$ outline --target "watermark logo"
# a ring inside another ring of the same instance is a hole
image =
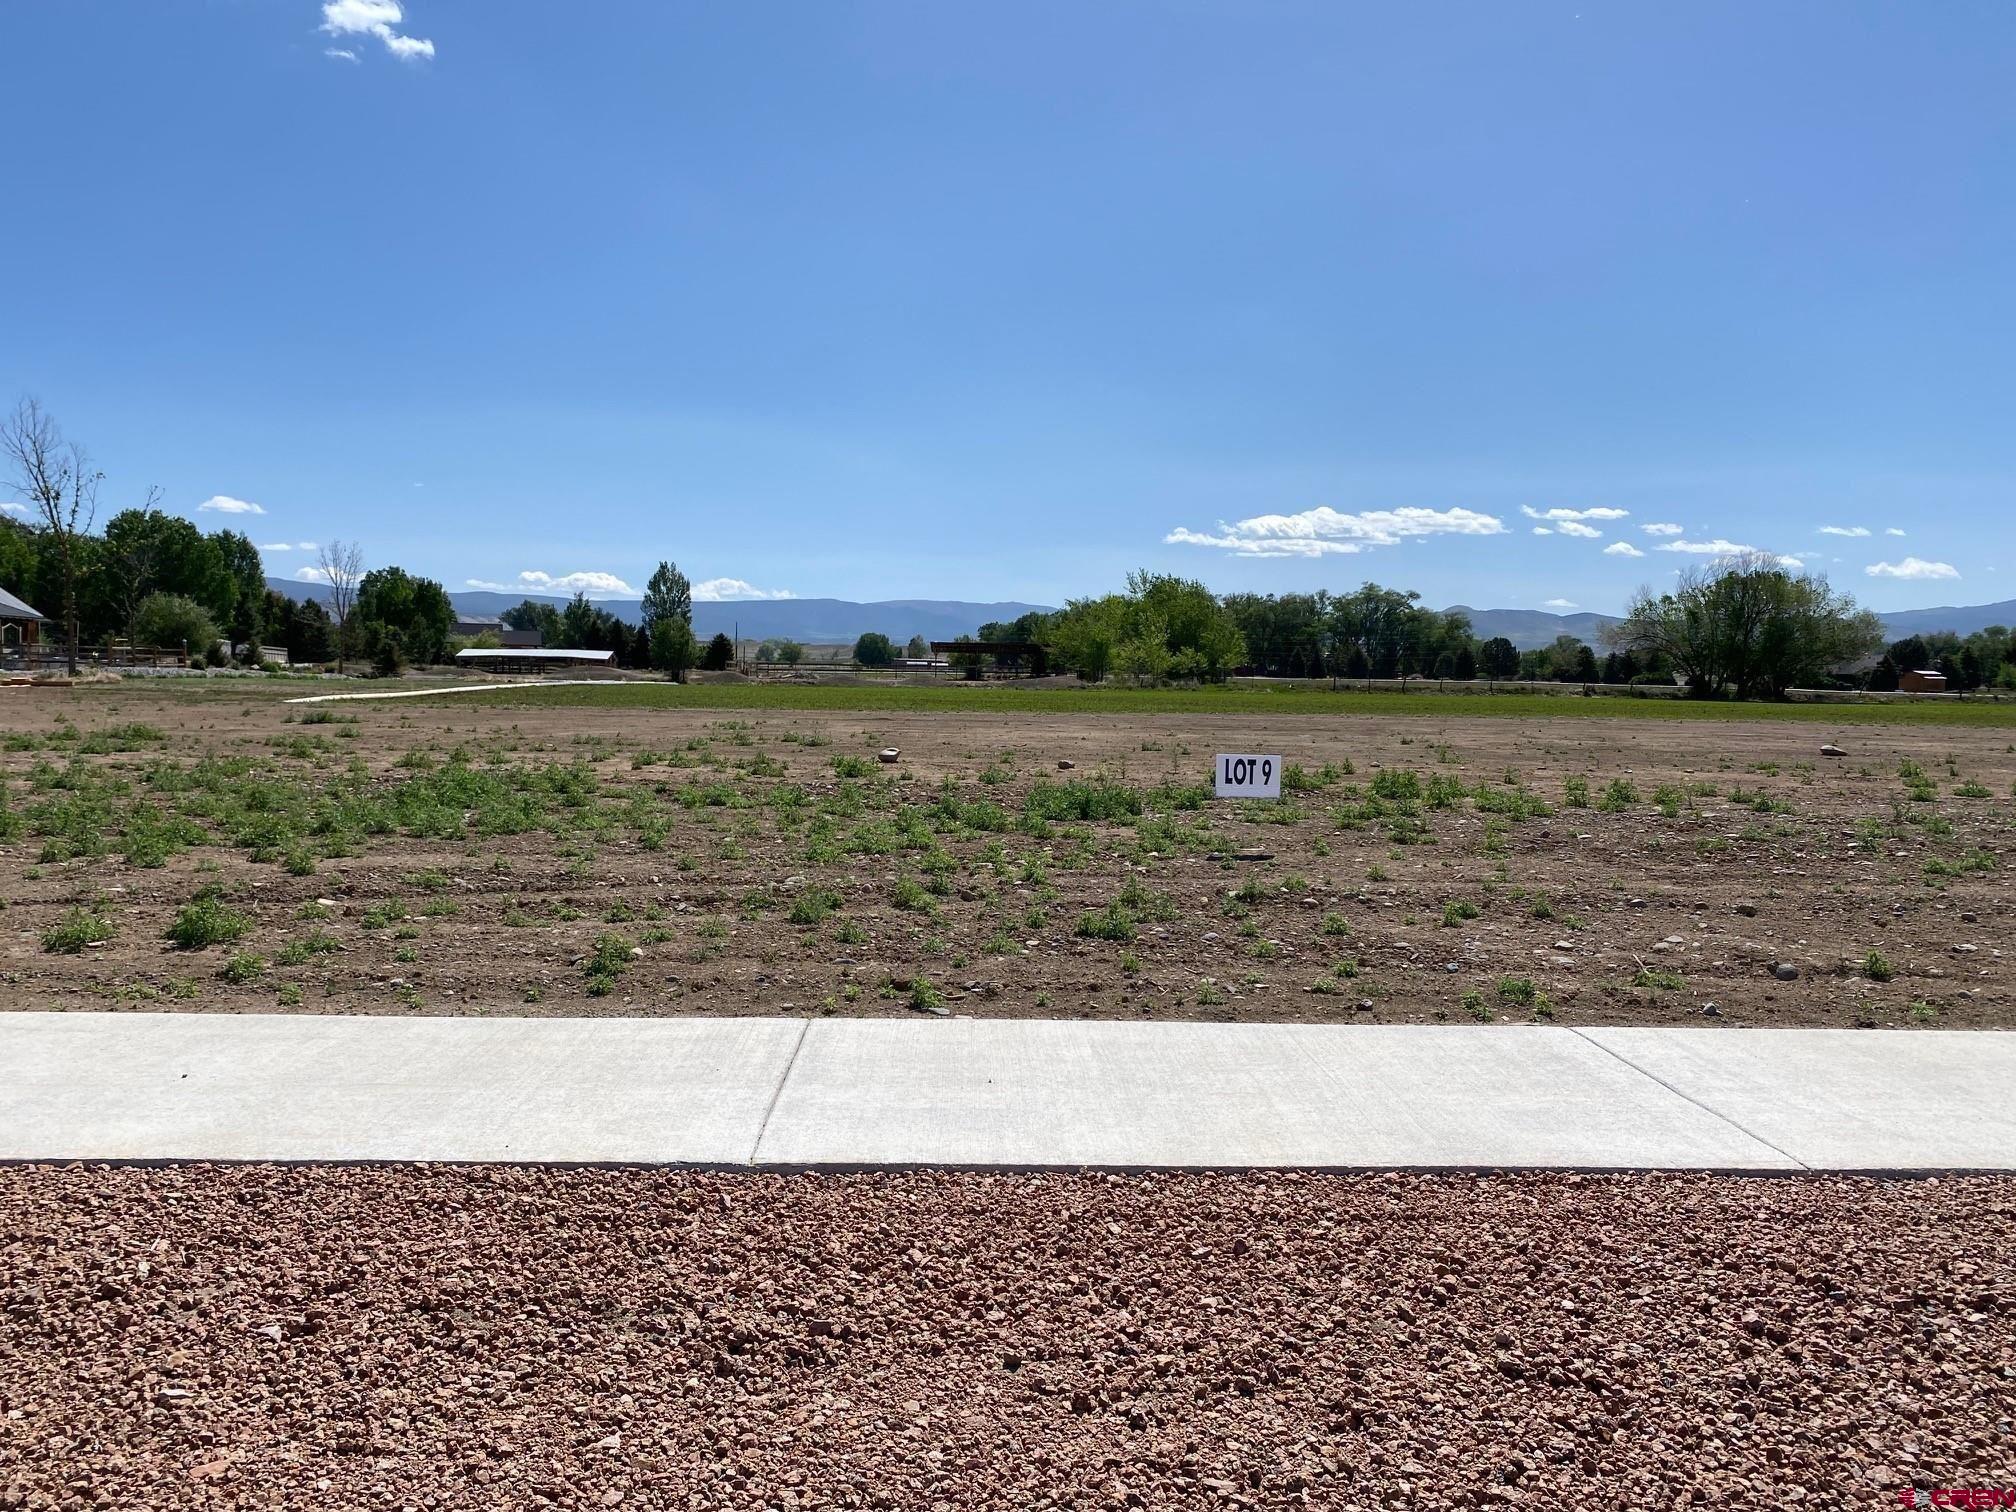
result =
[[[1978,1509],[2016,1509],[2016,1488],[1945,1488],[1929,1490],[1906,1488],[1898,1492],[1899,1505],[1909,1508],[1940,1508],[1963,1509],[1974,1512]]]

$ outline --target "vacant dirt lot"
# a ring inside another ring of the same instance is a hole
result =
[[[2016,1275],[2000,1238],[2016,1219],[2016,1182],[1524,1176],[727,1176],[620,1170],[251,1168],[0,1169],[0,1507],[1327,1508],[1892,1506],[1900,1489],[2016,1484]]]
[[[1404,718],[771,713],[622,709],[495,706],[473,697],[288,707],[289,687],[0,689],[2,1006],[400,1013],[902,1013],[1304,1020],[2003,1026],[2016,1024],[2008,953],[2016,755],[2007,730],[1464,716],[1438,705]],[[1283,805],[1222,805],[1202,793],[1219,750],[1281,753],[1299,783]]]

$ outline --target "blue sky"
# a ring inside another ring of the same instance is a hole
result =
[[[657,558],[770,593],[1051,601],[1106,589],[1138,565],[1198,575],[1222,591],[1415,586],[1434,604],[1605,609],[1729,542],[1797,555],[1879,610],[2016,596],[2016,10],[2005,3],[1488,4],[1042,3],[555,4],[497,0],[15,0],[11,0],[0,12],[0,117],[13,148],[0,261],[0,397],[34,392],[97,454],[113,508],[160,484],[171,506],[275,546],[340,537],[447,583],[640,585]],[[309,556],[270,550],[279,577]]]

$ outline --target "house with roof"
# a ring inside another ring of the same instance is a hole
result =
[[[41,628],[47,618],[12,593],[0,587],[0,651],[10,652],[39,645],[41,641]]]
[[[499,616],[458,612],[453,631],[454,636],[461,639],[474,639],[485,636],[493,637],[500,647],[512,649],[540,648],[543,642],[542,634],[536,629],[522,630],[513,628]]]

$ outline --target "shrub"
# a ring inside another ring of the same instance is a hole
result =
[[[215,945],[235,942],[251,929],[251,919],[226,906],[214,891],[206,891],[180,910],[165,936],[180,950],[200,950]]]
[[[220,974],[225,981],[234,984],[245,984],[256,980],[266,971],[267,963],[265,958],[256,954],[241,952],[231,955]]]
[[[204,665],[221,636],[215,622],[200,604],[185,596],[154,592],[141,601],[135,616],[134,633],[139,644],[168,649],[186,647],[191,654],[191,665]]]
[[[82,908],[72,910],[42,935],[42,948],[49,953],[78,954],[89,945],[103,942],[112,938],[115,931],[110,921],[91,911]]]
[[[1371,783],[1371,790],[1374,796],[1391,801],[1419,801],[1422,796],[1422,788],[1419,777],[1413,771],[1396,768],[1384,768],[1375,774]]]
[[[1054,783],[1040,780],[1034,784],[1026,802],[1026,811],[1030,817],[1049,822],[1087,821],[1117,821],[1138,816],[1143,810],[1143,798],[1139,791],[1125,785],[1102,779],[1090,783],[1080,782]]]
[[[590,996],[604,996],[613,989],[618,978],[631,964],[631,943],[627,938],[612,931],[606,931],[597,936],[592,948],[582,962],[587,980],[587,991]]]
[[[1863,973],[1870,980],[1881,983],[1891,981],[1895,975],[1895,968],[1879,951],[1872,949],[1866,954],[1863,964]]]
[[[1634,784],[1627,779],[1619,778],[1612,781],[1606,788],[1599,806],[1605,812],[1618,812],[1637,802],[1639,796]]]
[[[801,893],[794,902],[788,914],[789,921],[795,925],[816,926],[841,905],[842,900],[838,894],[829,890],[814,888]]]
[[[1133,915],[1116,899],[1108,903],[1103,910],[1088,910],[1081,914],[1075,932],[1080,937],[1110,940],[1129,943],[1135,940],[1137,933]]]

